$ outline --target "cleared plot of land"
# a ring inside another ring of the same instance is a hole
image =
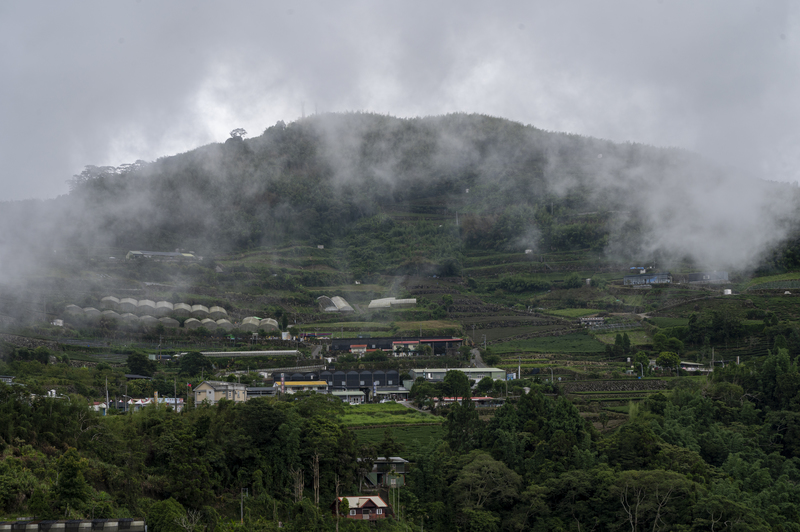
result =
[[[344,425],[353,427],[364,426],[383,425],[440,423],[443,418],[394,403],[378,404],[348,405],[345,410],[343,421]]]
[[[400,427],[372,427],[353,431],[359,442],[364,443],[378,444],[383,441],[386,430],[390,431],[393,439],[404,447],[404,451],[400,452],[402,457],[411,460],[420,455],[427,450],[437,445],[442,439],[444,433],[442,425],[409,425]]]
[[[546,337],[524,340],[513,340],[492,346],[492,351],[499,354],[505,353],[524,352],[553,353],[594,353],[604,351],[604,345],[587,334],[576,333],[562,336],[550,337]]]
[[[545,332],[563,328],[563,326],[555,325],[547,326],[529,326],[507,327],[500,327],[489,329],[476,330],[476,342],[482,341],[482,336],[486,335],[487,341],[491,342],[526,334]],[[472,330],[468,327],[466,328],[468,336],[472,337]]]

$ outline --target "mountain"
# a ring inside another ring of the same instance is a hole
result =
[[[734,175],[687,151],[549,132],[500,118],[462,114],[406,119],[367,113],[317,114],[287,125],[281,121],[249,140],[238,136],[184,153],[116,168],[91,166],[70,181],[71,193],[55,200],[6,204],[2,224],[15,227],[0,243],[0,260],[9,263],[8,270],[26,270],[12,264],[54,253],[87,253],[100,248],[169,250],[183,248],[207,255],[292,243],[373,249],[368,254],[348,258],[369,263],[363,273],[391,273],[408,261],[458,264],[463,247],[504,251],[530,249],[541,252],[588,249],[624,260],[649,260],[656,256],[672,260],[692,259],[722,267],[753,267],[795,228],[794,187]]]

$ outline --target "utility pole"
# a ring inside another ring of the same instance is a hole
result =
[[[314,466],[314,473],[313,486],[315,502],[315,506],[319,507],[320,476],[319,471],[319,454],[315,451],[313,464]]]
[[[340,476],[336,475],[335,480],[335,491],[336,501],[335,499],[336,507],[336,532],[338,532],[339,528],[339,520],[340,516],[339,507],[339,492],[340,482],[339,477]]]

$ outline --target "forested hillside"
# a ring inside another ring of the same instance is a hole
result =
[[[404,487],[390,494],[394,516],[377,525],[378,530],[482,531],[511,530],[731,530],[736,531],[799,530],[800,482],[800,421],[797,414],[798,368],[782,349],[758,367],[733,366],[702,385],[691,379],[667,393],[658,393],[630,409],[628,423],[602,437],[554,387],[519,381],[533,387],[483,421],[471,400],[446,409],[442,441],[413,453],[386,432],[381,442],[365,442],[341,423],[345,405],[332,397],[304,394],[278,399],[253,399],[240,405],[225,401],[176,414],[171,409],[148,407],[143,412],[101,418],[83,405],[61,399],[31,398],[23,387],[0,386],[0,513],[50,518],[77,516],[111,517],[146,516],[154,532],[189,530],[277,530],[280,520],[288,531],[334,530],[337,521],[330,508],[336,493],[349,496],[358,492],[360,470],[378,455],[403,456],[414,462]],[[465,393],[466,376],[452,371],[445,383],[457,393]],[[340,518],[340,530],[367,530],[371,524]],[[243,506],[245,525],[237,524]]]
[[[688,257],[729,267],[755,266],[763,254],[790,237],[795,226],[794,188],[751,178],[730,181],[731,172],[710,165],[691,153],[630,143],[621,144],[575,135],[548,132],[499,118],[459,114],[406,120],[373,114],[348,113],[316,115],[288,124],[280,122],[248,140],[239,136],[186,153],[114,168],[89,166],[70,181],[72,193],[53,201],[9,203],[3,214],[6,223],[15,223],[18,231],[5,235],[3,259],[11,266],[39,249],[42,254],[87,252],[102,247],[163,250],[190,249],[204,255],[298,242],[347,248],[351,260],[371,263],[363,272],[391,273],[406,260],[412,268],[460,264],[462,247],[508,251],[531,249],[539,252],[590,249],[614,258],[681,260]],[[783,265],[797,261],[781,254],[769,260]]]
[[[14,385],[0,385],[0,516],[45,518],[146,517],[151,532],[304,530],[500,531],[669,530],[800,531],[800,369],[800,307],[795,300],[800,287],[797,188],[720,168],[684,151],[549,132],[499,118],[464,114],[408,119],[349,112],[313,116],[288,124],[280,122],[249,138],[236,129],[229,140],[153,161],[115,167],[90,166],[70,181],[71,193],[53,200],[5,203],[0,210],[0,374],[13,376]],[[192,388],[211,378],[263,388],[274,386],[277,373],[305,369],[394,371],[410,386],[410,369],[478,365],[492,364],[516,378],[469,382],[464,373],[449,371],[443,382],[415,381],[407,404],[346,405],[331,395],[303,392],[173,410],[151,405],[132,413],[119,398],[192,397]],[[374,524],[333,516],[334,495],[365,495],[361,477],[378,456],[400,456],[410,462],[402,488],[383,491],[392,506],[390,517]],[[400,338],[401,351],[330,351],[331,339]],[[178,317],[155,322],[147,309],[178,307],[222,308],[230,321]],[[135,250],[195,252],[197,259],[123,259]],[[634,266],[648,270],[669,283],[631,285],[623,281]],[[445,354],[423,344],[438,336],[460,337]],[[490,407],[436,399],[484,394]],[[102,417],[89,406],[109,399],[117,406]],[[273,318],[276,325],[248,331],[247,320]],[[389,297],[414,301],[394,308],[370,303]],[[346,313],[327,308],[335,296],[348,303]]]

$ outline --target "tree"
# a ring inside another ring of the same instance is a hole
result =
[[[445,440],[455,452],[466,452],[478,446],[481,438],[481,430],[483,427],[478,415],[475,404],[469,397],[465,397],[460,404],[457,402],[450,406],[444,426],[445,432]]]
[[[614,355],[618,357],[623,355],[625,352],[622,335],[618,333],[615,337],[615,340],[613,350]]]
[[[570,289],[579,288],[583,285],[583,281],[580,276],[576,273],[572,273],[566,277],[562,285],[566,289]]]
[[[488,509],[507,505],[519,497],[519,491],[522,481],[522,477],[510,469],[502,462],[493,459],[491,455],[481,451],[473,451],[469,457],[469,462],[461,469],[452,487],[454,498],[460,502],[462,508],[477,509]]]
[[[188,353],[181,358],[180,365],[180,373],[186,375],[192,376],[200,374],[203,371],[212,369],[212,364],[210,360],[199,352],[194,351]]]
[[[446,373],[443,382],[443,392],[446,397],[459,397],[467,399],[471,397],[471,389],[469,379],[464,372],[456,370],[451,370]]]
[[[653,350],[659,353],[667,350],[667,337],[664,333],[660,332],[654,335],[653,340]]]
[[[154,532],[183,532],[183,529],[179,526],[179,522],[186,512],[183,506],[173,498],[171,498],[154,503],[148,513],[148,521]]]
[[[647,375],[649,370],[649,358],[644,352],[639,352],[633,357],[634,371],[640,373]]]
[[[680,366],[680,359],[679,355],[673,352],[665,351],[660,353],[656,361],[658,366],[676,369]]]
[[[444,307],[448,312],[452,309],[453,305],[453,299],[451,295],[447,294],[445,294],[442,298],[442,304]]]
[[[672,337],[667,340],[667,349],[673,352],[678,353],[682,353],[684,350],[684,343],[677,338]]]
[[[478,382],[475,388],[475,392],[480,395],[484,395],[490,393],[493,388],[494,384],[494,380],[489,376],[485,376]]]
[[[129,373],[137,375],[152,376],[155,372],[157,367],[155,362],[150,360],[146,354],[139,352],[135,352],[127,356],[126,364]]]
[[[241,139],[247,135],[247,131],[243,128],[237,128],[233,130],[230,133],[231,138],[237,138]]]
[[[470,347],[465,345],[464,345],[459,348],[459,352],[462,356],[463,360],[469,362],[471,359],[472,355],[472,351]]]
[[[669,471],[622,471],[612,490],[621,506],[620,516],[631,526],[631,530],[660,530],[662,526],[666,529],[675,529],[676,525],[689,523],[690,516],[685,511],[685,503],[695,489],[692,482],[683,475]]]
[[[58,471],[58,479],[54,488],[54,494],[57,501],[58,508],[63,509],[67,508],[77,511],[81,511],[89,497],[90,488],[83,474],[87,464],[85,459],[82,459],[75,448],[70,448],[58,461],[57,469]]]

